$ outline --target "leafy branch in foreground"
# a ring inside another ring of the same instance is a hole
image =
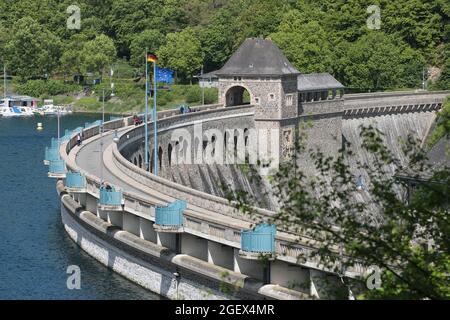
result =
[[[419,148],[419,143],[409,136],[402,145],[403,161],[384,145],[383,134],[376,127],[360,127],[361,146],[367,156],[364,162],[355,160],[352,146],[347,142],[336,157],[326,156],[318,150],[307,150],[314,163],[316,175],[307,175],[296,160],[281,164],[278,171],[271,177],[272,194],[268,195],[277,199],[279,208],[272,220],[279,229],[302,235],[302,239],[312,239],[309,243],[314,248],[309,256],[298,256],[299,261],[313,258],[318,259],[320,263],[342,276],[344,271],[361,262],[365,266],[375,265],[381,268],[382,287],[377,290],[362,290],[359,298],[430,299],[450,299],[450,272],[449,241],[450,227],[448,219],[450,174],[449,167],[435,168],[428,164],[425,151]],[[228,197],[241,212],[256,216],[244,191],[228,192]],[[353,289],[357,292],[364,287],[364,279],[359,277]],[[295,148],[297,157],[306,150],[300,141]],[[359,173],[359,178],[365,181],[364,186],[358,188],[355,181]],[[410,193],[412,185],[415,189]]]

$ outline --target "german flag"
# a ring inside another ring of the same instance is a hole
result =
[[[156,55],[154,54],[147,54],[147,62],[156,62],[158,59]]]

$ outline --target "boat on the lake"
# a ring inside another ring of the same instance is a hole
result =
[[[32,116],[37,104],[35,99],[31,97],[25,96],[9,96],[0,100],[0,116],[5,117]]]
[[[58,106],[54,105],[54,103],[52,99],[47,99],[45,100],[44,101],[44,106],[36,110],[35,113],[39,115],[46,115],[44,116],[51,115],[60,115],[64,115],[72,112],[65,107],[63,106]]]

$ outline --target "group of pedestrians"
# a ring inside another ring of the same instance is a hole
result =
[[[187,105],[181,105],[180,108],[180,114],[183,114],[195,112],[198,110],[195,109],[191,109],[191,107]]]
[[[112,187],[108,182],[104,181],[101,184],[100,188],[103,189],[104,189],[108,191],[112,191]]]
[[[141,119],[142,118],[136,115],[134,115],[133,118],[133,122],[135,126],[139,125],[143,123],[143,120]]]

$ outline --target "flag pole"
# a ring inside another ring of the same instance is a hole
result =
[[[4,62],[4,97],[2,98],[6,99],[6,65]]]
[[[205,98],[204,85],[202,85],[202,105],[206,104],[205,103]],[[202,65],[201,74],[203,77],[204,71],[203,66]]]
[[[144,124],[145,130],[145,170],[149,171],[148,146],[148,50],[146,47],[145,54],[145,69],[146,67],[145,76],[145,115],[144,120],[145,126]]]
[[[157,97],[157,92],[156,79],[157,81],[156,74],[156,60],[153,61],[154,77],[154,88],[153,100],[154,104],[153,111],[153,116],[154,146],[154,174],[158,176],[158,161],[159,163],[158,154],[158,149],[157,128],[157,109],[156,111],[157,105],[156,101]]]

